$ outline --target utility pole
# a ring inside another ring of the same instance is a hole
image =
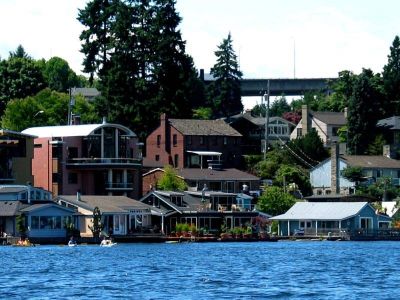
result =
[[[269,125],[269,102],[270,86],[270,82],[268,79],[267,93],[264,94],[264,98],[266,105],[265,125],[264,136],[265,143],[264,152],[264,160],[266,160],[266,155],[268,147],[269,131],[268,133]]]

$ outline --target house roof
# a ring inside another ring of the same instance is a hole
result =
[[[325,124],[338,125],[345,125],[347,122],[345,116],[346,115],[342,112],[318,112],[312,111],[311,114],[313,117],[325,123]]]
[[[188,180],[205,180],[209,181],[218,180],[247,181],[251,181],[260,180],[260,178],[251,174],[244,172],[234,168],[223,169],[219,170],[211,169],[183,168],[185,169],[178,169],[177,171],[178,175]]]
[[[242,136],[241,134],[229,125],[220,119],[216,120],[204,120],[182,119],[169,119],[170,124],[183,134],[186,135],[195,135],[218,136]]]
[[[373,156],[363,155],[344,155],[340,157],[349,165],[370,169],[371,168],[379,168],[396,169],[400,169],[400,160],[398,160],[392,159],[382,155]]]
[[[351,217],[357,214],[363,208],[367,205],[370,205],[366,202],[296,202],[286,213],[281,215],[270,218],[273,220],[343,220]]]
[[[266,122],[266,118],[264,117],[256,117],[252,116],[250,112],[246,112],[242,114],[238,114],[230,117],[226,120],[234,121],[235,122],[241,119],[245,119],[257,126],[264,126]],[[276,116],[272,117],[269,117],[269,123],[271,123],[277,120],[279,120],[292,126],[293,127],[295,127],[295,124],[283,118]]]
[[[15,186],[9,185],[0,185],[0,194],[8,194],[12,193],[14,194],[26,191],[28,190],[28,186],[24,186],[16,185]]]
[[[9,130],[1,129],[0,130],[0,136],[7,136],[23,138],[35,138],[36,136],[28,134],[26,134],[19,132]]]
[[[377,127],[386,127],[392,130],[400,130],[400,116],[392,116],[392,117],[384,119],[379,120],[377,123]]]
[[[74,210],[71,209],[57,204],[53,202],[49,203],[48,201],[48,203],[36,204],[30,205],[22,209],[21,208],[21,212],[31,212],[37,210],[45,209],[51,207],[55,207],[61,210],[70,211],[68,212],[74,213]]]
[[[0,216],[2,217],[6,217],[13,216],[17,215],[19,210],[24,207],[26,206],[19,201],[0,201]]]
[[[126,127],[118,124],[102,123],[104,124],[92,124],[76,125],[54,126],[34,127],[23,130],[22,133],[27,134],[34,135],[40,138],[49,137],[64,137],[83,136],[87,136],[91,134],[96,130],[105,127],[111,127],[118,128],[126,132],[127,135],[132,136],[136,136],[136,134],[132,131]]]
[[[65,201],[73,205],[92,211],[96,207],[98,207],[102,213],[127,213],[127,210],[132,209],[148,209],[152,208],[148,205],[139,201],[123,196],[103,196],[85,195],[81,195],[78,201],[76,196],[68,195],[62,195],[57,197],[59,198],[57,199]]]

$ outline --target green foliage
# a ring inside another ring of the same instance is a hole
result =
[[[230,32],[227,38],[222,41],[215,53],[217,60],[216,64],[211,69],[210,74],[213,75],[216,80],[208,86],[208,100],[212,107],[215,117],[227,117],[242,112],[243,108],[241,100],[240,80],[242,76],[237,59],[237,57],[233,49],[233,43]]]
[[[341,175],[348,180],[357,184],[361,181],[364,181],[365,179],[362,168],[357,166],[348,166],[341,171]]]
[[[390,53],[388,56],[388,60],[387,64],[383,68],[383,72],[382,74],[383,78],[383,82],[386,94],[387,100],[386,112],[385,116],[389,117],[393,115],[400,115],[400,109],[399,105],[400,99],[400,40],[399,36],[395,36],[394,40],[390,49]]]
[[[316,130],[314,128],[305,135],[296,139],[292,140],[288,143],[288,147],[292,150],[291,153],[299,164],[303,166],[308,168],[317,164],[327,158],[329,154],[326,148],[324,147],[322,139],[319,136]]]
[[[82,87],[85,82],[82,82],[82,78],[77,76],[73,70],[69,67],[68,62],[61,58],[57,57],[53,57],[45,63],[43,70],[44,77],[47,82],[48,87],[52,90],[60,92],[67,92],[69,88],[76,87]]]
[[[291,195],[284,192],[282,188],[276,186],[272,186],[267,188],[265,192],[259,197],[258,201],[257,206],[260,211],[264,212],[273,216],[279,215],[285,213],[289,208],[295,204],[295,198]]]
[[[294,162],[292,158],[285,150],[281,149],[273,149],[266,154],[266,160],[260,160],[255,166],[256,175],[264,179],[271,179],[275,178],[275,173],[279,168],[281,164],[290,164]]]
[[[326,98],[327,101],[326,106],[328,111],[344,111],[345,108],[349,106],[350,97],[352,96],[353,88],[354,83],[357,76],[350,71],[344,70],[339,73],[338,79],[330,83],[330,88],[335,92]]]
[[[285,190],[289,190],[288,186],[294,184],[301,192],[303,196],[307,196],[312,194],[312,188],[309,179],[308,173],[304,170],[297,166],[293,165],[280,165],[279,169],[276,172],[274,180],[274,184],[281,186],[285,188]],[[298,191],[294,190],[292,192],[296,193]]]
[[[144,1],[92,0],[79,13],[78,19],[85,28],[81,35],[84,71],[90,73],[91,81],[97,74],[98,80],[98,87],[102,94],[96,105],[100,115],[105,116],[111,122],[115,121],[130,128],[135,128],[135,132],[142,138],[146,137],[149,132],[158,126],[160,113],[164,111],[169,117],[184,118],[191,118],[193,109],[204,106],[204,87],[197,75],[192,58],[185,53],[185,45],[178,27],[181,19],[175,9],[175,0]]]
[[[269,115],[272,116],[282,117],[285,112],[290,112],[291,110],[291,108],[287,101],[285,96],[280,96],[282,97],[277,98],[272,104],[269,110]]]
[[[100,234],[104,227],[104,225],[101,221],[101,212],[99,208],[99,207],[96,206],[93,211],[93,222],[92,220],[93,225],[88,225],[88,227],[92,232],[94,238],[98,238],[100,235]]]
[[[368,145],[367,154],[370,155],[382,155],[383,147],[387,143],[384,138],[382,134],[377,134],[372,142]]]
[[[10,130],[21,131],[27,128],[37,126],[49,126],[66,124],[67,122],[69,94],[61,93],[49,89],[45,89],[34,96],[30,96],[23,99],[16,99],[9,102],[2,117],[1,122],[2,127]],[[93,104],[87,101],[83,97],[79,96],[76,99],[73,112],[80,115],[82,123],[90,123],[99,122],[100,119],[96,113]],[[42,114],[38,112],[43,111]]]
[[[21,214],[16,216],[16,229],[21,236],[23,236],[25,235],[27,230],[26,223],[26,218],[24,214]]]
[[[367,152],[369,141],[374,139],[376,132],[376,122],[383,117],[383,112],[382,110],[384,98],[382,88],[382,81],[379,75],[375,75],[371,70],[363,69],[362,73],[354,81],[352,96],[350,98],[348,112],[348,147],[349,153],[357,155],[364,154]]]
[[[358,192],[361,194],[368,195],[375,198],[380,200],[381,201],[390,201],[394,199],[400,195],[400,189],[395,187],[392,183],[392,179],[389,177],[382,177],[384,178],[379,178],[376,182],[372,184],[367,186],[361,185],[358,188]]]
[[[174,169],[169,165],[168,165],[164,167],[164,173],[161,177],[157,183],[157,187],[159,190],[176,191],[183,191],[187,189],[187,185],[184,180],[177,176],[177,175]]]
[[[265,117],[266,115],[266,106],[263,102],[262,104],[257,104],[252,108],[251,113],[252,116],[261,117]]]
[[[20,57],[16,55],[22,55],[17,53],[15,56],[11,56],[8,60],[0,60],[0,115],[2,114],[7,104],[10,100],[24,98],[35,94],[45,87],[45,81],[43,77],[41,67],[40,69],[39,64],[30,58],[24,56]]]
[[[212,115],[212,109],[208,107],[200,107],[196,109],[193,109],[193,116],[191,116],[195,119],[200,119],[207,120],[211,119]]]

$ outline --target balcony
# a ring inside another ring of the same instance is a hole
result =
[[[141,167],[142,163],[142,159],[138,158],[75,158],[71,159],[67,159],[66,164],[67,169],[93,169],[112,168],[116,169],[137,168]]]
[[[133,190],[133,184],[131,183],[121,183],[111,182],[107,182],[106,185],[105,189],[109,191],[114,190],[114,191],[117,190],[129,191]]]

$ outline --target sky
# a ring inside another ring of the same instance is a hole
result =
[[[359,74],[364,67],[380,73],[387,60],[391,45],[396,35],[400,35],[400,1],[396,0],[249,0],[177,0],[176,8],[182,19],[179,29],[186,44],[186,52],[193,57],[196,69],[204,69],[207,74],[216,61],[215,52],[219,44],[231,33],[234,49],[237,55],[244,78],[303,78],[336,77],[341,70],[349,70]],[[21,44],[27,53],[36,59],[58,56],[66,60],[74,71],[81,75],[83,56],[80,52],[79,36],[84,27],[76,20],[78,9],[83,9],[88,0],[0,0],[0,57],[4,59]],[[250,106],[255,104],[247,98]]]

